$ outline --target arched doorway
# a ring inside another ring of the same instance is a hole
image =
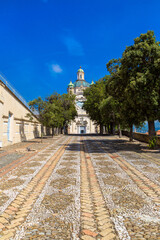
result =
[[[79,132],[80,131],[79,133],[81,134],[85,134],[86,132],[86,126],[80,126]]]

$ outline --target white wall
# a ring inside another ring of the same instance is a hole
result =
[[[27,113],[32,114],[30,110],[24,105],[23,104],[1,81],[0,83],[0,143],[2,146],[6,146],[15,143],[26,140],[32,139],[41,135],[41,126],[37,118],[32,115],[33,119],[33,120],[27,117]],[[9,115],[11,116],[9,119]],[[10,120],[10,125],[9,123]]]

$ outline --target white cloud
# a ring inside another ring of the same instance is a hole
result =
[[[51,70],[56,73],[61,73],[63,71],[61,67],[59,66],[61,65],[56,64],[52,64],[51,66]]]
[[[67,36],[63,37],[63,43],[65,44],[70,55],[77,56],[83,56],[84,54],[84,52],[82,46],[75,38]]]

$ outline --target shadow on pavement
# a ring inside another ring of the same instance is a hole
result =
[[[119,139],[117,135],[113,136],[114,135],[103,135],[89,134],[71,134],[68,136],[78,136],[89,137],[92,139],[86,139],[82,142],[90,145],[90,149],[89,152],[92,153],[102,153],[107,152],[111,153],[116,152],[133,152],[141,154],[142,153],[144,153],[155,154],[157,158],[159,156],[160,159],[160,148],[158,148],[155,150],[150,150],[147,143],[140,142],[135,140],[133,142],[129,142],[129,139],[120,138]],[[67,149],[71,151],[80,151],[80,144],[71,143]],[[98,137],[97,138],[96,140],[94,137]],[[105,150],[102,149],[105,148]],[[100,137],[99,139],[98,136]],[[79,148],[78,146],[79,144]]]

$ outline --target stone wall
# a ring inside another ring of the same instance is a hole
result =
[[[139,141],[148,143],[149,141],[149,135],[142,133],[135,133],[134,131],[133,136],[133,138]],[[129,137],[129,132],[127,131],[122,131],[122,134]],[[157,139],[157,143],[160,147],[160,136],[158,136]]]
[[[36,137],[40,137],[41,135],[41,125],[37,118],[23,103],[1,80],[0,79],[0,147],[2,147],[15,143],[23,141],[32,139]],[[29,116],[28,115],[32,116],[32,120]]]

